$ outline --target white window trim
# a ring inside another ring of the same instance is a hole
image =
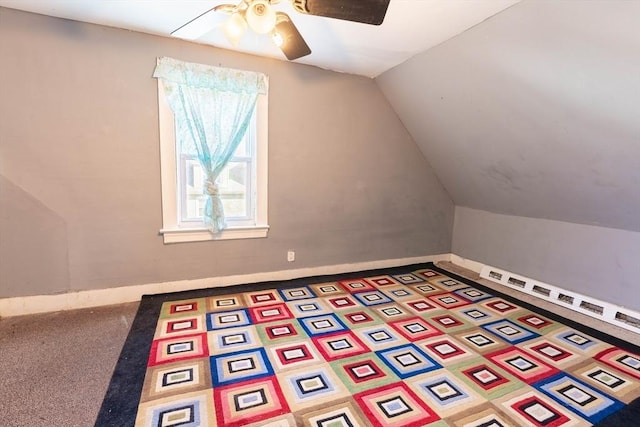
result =
[[[161,169],[161,186],[163,226],[159,232],[163,237],[165,244],[172,243],[239,239],[266,238],[269,230],[268,219],[268,88],[266,93],[258,96],[257,107],[256,175],[256,217],[255,225],[249,226],[231,226],[217,233],[210,232],[205,226],[199,227],[181,227],[178,220],[177,191],[177,169],[175,131],[173,113],[166,99],[161,79],[157,79],[158,87],[159,122]]]

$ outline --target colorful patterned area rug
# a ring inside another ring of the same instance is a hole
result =
[[[383,270],[148,296],[144,297],[117,365],[95,426],[193,427],[198,426],[314,426],[323,427],[388,426],[479,427],[520,426],[640,426],[640,348],[519,301],[426,263]]]

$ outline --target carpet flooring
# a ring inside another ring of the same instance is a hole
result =
[[[148,296],[144,296],[115,370],[95,426],[346,426],[610,426],[635,425],[640,419],[640,348],[517,300],[428,263],[382,270]]]

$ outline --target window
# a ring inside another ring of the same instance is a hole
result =
[[[267,153],[268,93],[260,94],[247,131],[230,158],[216,179],[217,192],[222,203],[227,227],[220,231],[213,233],[207,228],[203,220],[203,213],[208,197],[206,193],[206,173],[203,169],[193,146],[189,146],[184,136],[186,125],[174,116],[166,96],[162,79],[158,78],[161,172],[163,227],[160,231],[164,238],[164,243],[253,238],[266,237],[269,228],[267,220]]]
[[[254,154],[256,149],[255,114],[252,118],[250,128],[231,158],[218,177],[217,181],[227,223],[233,226],[250,226],[255,224],[255,199],[252,195],[256,180],[256,172]],[[203,222],[204,212],[207,197],[205,190],[206,173],[202,168],[196,155],[183,148],[182,141],[178,135],[176,142],[176,146],[179,153],[178,166],[178,187],[177,191],[180,223],[184,225],[198,226]]]

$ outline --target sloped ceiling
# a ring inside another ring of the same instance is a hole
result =
[[[278,11],[288,13],[295,22],[296,27],[304,36],[312,51],[311,55],[300,58],[295,62],[342,72],[374,77],[409,58],[459,34],[521,0],[391,0],[383,24],[379,26],[362,24],[301,14],[293,10],[292,0],[270,0]],[[167,36],[187,22],[221,4],[238,4],[241,0],[164,0],[160,1],[140,0],[0,0],[0,6],[63,18],[160,35]],[[196,42],[247,53],[284,60],[284,54],[271,42],[269,35],[257,35],[248,30],[235,47],[226,39],[220,27],[229,17],[224,13],[207,13],[203,18],[207,30]],[[346,0],[356,2],[362,0]]]
[[[497,213],[597,225],[640,232],[640,25],[640,1],[552,1],[524,0],[472,29],[382,74],[376,81],[435,170],[456,205]]]

